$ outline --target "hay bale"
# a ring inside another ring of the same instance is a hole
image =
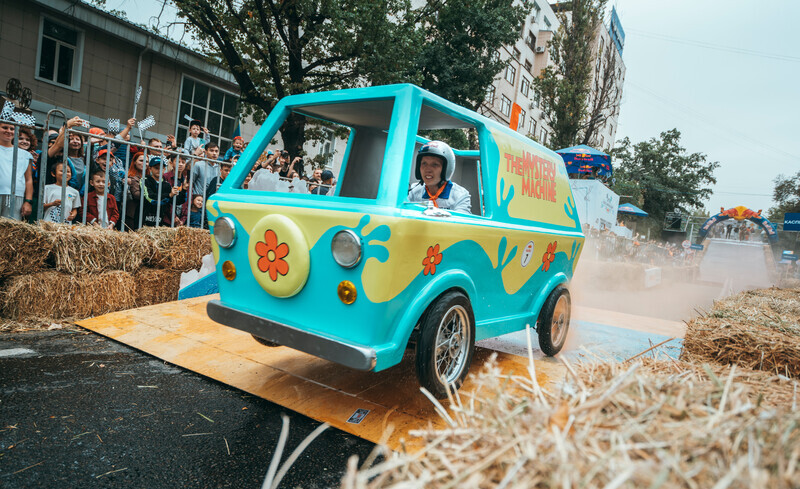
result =
[[[177,300],[180,286],[180,277],[183,272],[175,270],[143,268],[134,274],[135,287],[136,291],[136,306],[139,307],[163,303]]]
[[[56,270],[74,274],[83,272],[92,273],[113,270],[133,272],[139,268],[144,260],[149,259],[152,254],[152,246],[147,240],[137,234],[99,228],[100,227],[49,223],[42,223],[42,227],[50,236],[53,242],[53,256]]]
[[[16,275],[20,275],[32,273],[42,269],[52,249],[53,244],[50,236],[37,226],[6,218],[0,218],[0,271],[0,278]]]
[[[580,487],[593,489],[607,487],[642,488],[724,487],[733,488],[770,487],[794,487],[797,480],[800,412],[787,404],[759,405],[754,381],[765,376],[732,368],[722,371],[674,361],[660,362],[649,360],[631,364],[599,363],[581,365],[560,385],[544,390],[526,376],[506,377],[492,362],[472,380],[477,384],[475,394],[452,401],[447,414],[441,416],[449,427],[409,432],[426,442],[422,452],[412,455],[379,448],[359,470],[357,457],[351,457],[341,488],[354,489],[393,487],[540,488]],[[782,380],[782,389],[790,393],[797,382]]]
[[[202,256],[211,253],[211,237],[208,230],[182,226],[174,228],[162,227],[157,228],[145,227],[140,229],[136,232],[151,242],[154,250],[152,256],[146,263],[153,268],[168,269],[186,271],[200,268],[202,264]]]
[[[133,278],[129,273],[121,271],[112,271],[94,274],[80,274],[76,275],[51,271],[46,271],[28,275],[13,277],[5,282],[0,295],[0,313],[4,317],[19,321],[36,319],[41,320],[58,321],[66,319],[80,319],[135,307],[135,286]]]
[[[750,369],[768,371],[800,379],[800,289],[787,289],[772,288],[744,292],[716,302],[709,313],[688,322],[682,358],[694,362],[713,362],[724,365],[735,364]]]

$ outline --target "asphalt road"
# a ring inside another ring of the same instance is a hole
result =
[[[319,423],[264,400],[171,365],[94,334],[80,332],[60,331],[0,335],[0,488],[70,488],[260,488],[278,440],[283,412],[291,418],[291,428],[284,459]],[[365,458],[374,445],[330,427],[312,443],[291,469],[280,486],[310,488],[337,487],[351,454]]]

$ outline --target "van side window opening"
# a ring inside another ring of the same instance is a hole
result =
[[[484,215],[483,195],[484,191],[482,184],[480,152],[478,140],[478,129],[471,123],[447,114],[427,104],[423,104],[418,127],[418,135],[413,154],[415,159],[420,150],[427,141],[441,141],[448,144],[452,148],[455,158],[455,168],[450,179],[454,183],[469,191],[471,213],[475,215]],[[413,191],[422,184],[416,176],[416,160],[411,166],[411,173],[409,177],[409,190]]]
[[[268,146],[259,157],[241,187],[249,190],[319,196],[331,196],[370,199],[376,199],[395,99],[380,99],[297,107],[290,112],[305,118],[303,155],[289,154],[283,157],[281,144]]]

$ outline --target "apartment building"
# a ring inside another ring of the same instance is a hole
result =
[[[479,109],[482,114],[507,125],[510,123],[512,107],[516,102],[521,108],[517,130],[546,145],[551,136],[552,130],[543,116],[538,95],[532,84],[533,79],[549,64],[550,58],[548,44],[560,24],[551,6],[543,0],[535,0],[530,13],[524,23],[521,36],[514,45],[504,46],[498,55],[511,61],[506,69],[489,89],[485,100]]]
[[[518,104],[521,108],[516,130],[545,145],[549,145],[552,130],[542,112],[538,94],[531,83],[550,62],[549,43],[560,24],[556,14],[562,12],[569,16],[569,2],[549,4],[543,0],[534,0],[531,12],[526,20],[519,40],[514,45],[504,46],[498,55],[511,61],[506,69],[489,89],[484,103],[479,110],[485,115],[505,124],[510,123],[513,104]],[[589,145],[601,149],[610,149],[615,142],[625,73],[625,67],[622,55],[624,44],[624,32],[615,9],[611,9],[608,21],[600,26],[592,46],[595,56],[595,64],[592,77],[592,93],[589,100],[590,108],[603,87],[604,73],[612,73],[611,87],[605,85],[612,93],[609,102],[601,107],[596,116],[601,122]]]

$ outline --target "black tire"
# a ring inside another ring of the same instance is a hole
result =
[[[251,334],[251,335],[256,341],[265,346],[272,347],[276,347],[283,346],[279,344],[259,337]]]
[[[537,322],[537,329],[540,347],[543,352],[549,356],[554,356],[560,352],[566,341],[571,317],[571,300],[569,292],[566,287],[559,284],[550,294],[541,309]]]
[[[446,398],[448,390],[452,385],[456,390],[461,386],[469,370],[474,349],[475,327],[474,315],[468,298],[460,292],[452,291],[442,295],[430,306],[420,322],[420,331],[416,351],[416,371],[420,384],[438,399]],[[443,340],[449,343],[449,347],[443,346]],[[440,333],[448,337],[450,339],[440,338]],[[437,353],[437,337],[440,347]]]

